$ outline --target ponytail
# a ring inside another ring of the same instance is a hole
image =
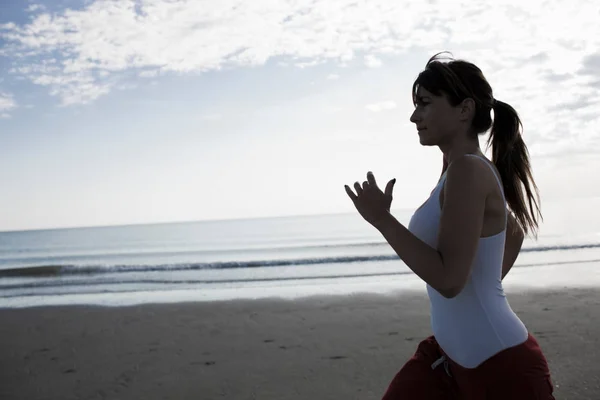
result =
[[[537,238],[538,218],[542,219],[539,204],[539,192],[532,175],[528,149],[521,136],[522,124],[516,110],[508,104],[497,100],[493,100],[494,119],[487,145],[492,148],[492,160],[500,174],[504,187],[505,196],[509,207],[518,223],[526,235],[530,232]]]

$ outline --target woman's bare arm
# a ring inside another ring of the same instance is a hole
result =
[[[502,272],[502,280],[505,277],[512,267],[517,259],[524,240],[524,232],[517,222],[513,215],[507,210],[508,215],[507,232],[503,259]],[[441,176],[445,173],[448,167],[448,165],[445,155],[443,158],[443,166]]]
[[[524,232],[517,222],[513,215],[507,210],[508,214],[508,218],[506,239],[503,262],[502,269],[502,280],[513,266],[520,252],[524,238]]]

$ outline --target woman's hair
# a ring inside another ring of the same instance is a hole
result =
[[[542,218],[539,205],[539,192],[532,175],[528,150],[521,136],[522,123],[515,109],[508,104],[494,99],[492,89],[480,69],[472,63],[461,60],[440,61],[438,56],[443,53],[438,53],[429,60],[424,71],[420,73],[413,85],[413,101],[416,105],[418,87],[422,87],[436,96],[445,95],[452,106],[456,106],[467,98],[473,99],[476,107],[471,129],[475,135],[484,134],[491,128],[490,135],[487,144],[492,150],[492,160],[500,174],[507,202],[518,223],[526,234],[530,232],[537,236],[538,218]],[[494,118],[491,117],[491,110],[494,110]]]

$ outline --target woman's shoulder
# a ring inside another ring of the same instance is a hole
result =
[[[450,163],[446,172],[444,186],[460,186],[461,188],[470,192],[477,192],[481,194],[486,194],[497,190],[498,186],[502,187],[499,175],[495,167],[492,162],[483,156],[469,154],[465,154]]]
[[[448,166],[446,173],[448,177],[476,177],[481,175],[486,176],[490,169],[494,169],[493,163],[489,160],[486,157],[474,154],[465,154],[452,161]]]

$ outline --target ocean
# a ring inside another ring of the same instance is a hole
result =
[[[380,293],[392,290],[423,289],[425,284],[405,266],[378,232],[356,213],[325,215],[84,228],[5,232],[0,232],[0,307],[26,307],[48,305],[83,304],[118,306],[134,304],[275,297],[292,298],[311,295],[348,294],[359,292]],[[535,267],[554,274],[562,270],[567,276],[573,275],[569,265],[582,264],[595,267],[600,258],[600,226],[591,223],[586,227],[579,227],[577,234],[563,229],[543,230],[537,241],[527,239],[514,269]],[[407,224],[413,211],[401,210],[393,213],[402,222]]]

